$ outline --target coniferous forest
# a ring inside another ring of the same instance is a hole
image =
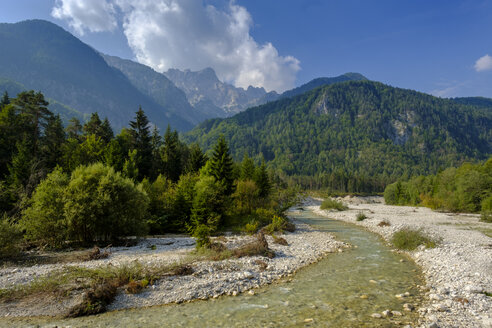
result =
[[[253,232],[275,220],[282,220],[283,213],[297,197],[295,191],[284,189],[280,180],[267,173],[265,162],[256,163],[246,155],[241,162],[234,162],[225,138],[219,138],[207,157],[197,144],[187,145],[180,140],[177,132],[169,126],[162,136],[156,128],[152,128],[142,108],[138,109],[128,126],[115,135],[108,120],[95,113],[84,124],[73,118],[65,128],[60,118],[47,109],[48,103],[41,92],[27,91],[10,98],[6,92],[1,99],[0,126],[0,210],[4,213],[1,220],[0,247],[4,255],[15,252],[17,243],[22,237],[33,245],[61,248],[73,245],[116,242],[120,237],[175,232],[188,232],[197,238],[199,244],[208,244],[208,236],[226,228]]]

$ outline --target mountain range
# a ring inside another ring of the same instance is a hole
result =
[[[330,185],[336,190],[381,190],[386,183],[403,177],[436,172],[442,168],[456,165],[468,160],[486,159],[492,152],[492,110],[485,110],[481,101],[477,106],[474,99],[444,99],[410,90],[396,88],[380,83],[361,79],[322,86],[290,98],[285,98],[246,110],[230,118],[210,120],[200,124],[184,136],[187,142],[197,142],[204,149],[211,149],[220,135],[225,136],[236,160],[241,160],[245,154],[259,161],[262,157],[268,162],[270,167],[306,186]]]
[[[7,91],[12,97],[21,91],[33,89],[44,93],[50,103],[50,109],[60,114],[65,122],[72,117],[76,117],[83,121],[96,111],[103,117],[108,117],[111,123],[116,130],[126,126],[140,106],[144,109],[152,123],[164,130],[168,124],[180,131],[187,131],[202,121],[211,118],[232,116],[248,108],[281,98],[304,92],[320,85],[349,80],[366,79],[359,74],[350,73],[334,78],[322,78],[311,81],[305,85],[280,95],[275,92],[267,92],[262,88],[250,87],[246,89],[235,87],[219,80],[213,69],[207,68],[196,72],[171,69],[162,74],[147,66],[128,60],[100,53],[57,25],[44,20],[31,20],[12,24],[0,23],[0,44],[7,45],[0,53],[0,92]]]

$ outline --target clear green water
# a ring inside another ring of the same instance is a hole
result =
[[[405,313],[402,308],[403,303],[419,304],[420,298],[416,284],[423,284],[419,268],[406,258],[392,252],[376,235],[352,225],[318,216],[310,212],[294,213],[293,216],[322,230],[334,233],[338,239],[349,243],[358,247],[340,253],[331,254],[319,262],[301,270],[289,281],[285,280],[258,290],[254,296],[245,294],[235,297],[227,296],[212,300],[140,309],[117,311],[89,317],[65,320],[49,320],[41,318],[23,319],[8,322],[4,319],[0,319],[0,325],[15,326],[46,325],[50,326],[93,327],[282,327],[393,327],[396,321],[407,323],[415,322],[417,318],[415,313]],[[371,313],[381,312],[387,309],[401,311],[405,316],[391,319],[375,319],[370,317]],[[400,300],[394,296],[409,291],[413,296]],[[368,299],[361,299],[360,295],[367,295]]]

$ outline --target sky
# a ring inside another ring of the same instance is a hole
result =
[[[197,70],[212,66],[221,80],[243,87],[251,85],[281,92],[322,76],[335,76],[348,72],[358,72],[370,79],[398,87],[413,89],[442,97],[475,96],[492,97],[492,1],[417,0],[184,0],[2,0],[0,22],[12,23],[27,19],[44,19],[56,23],[99,51],[140,62],[162,72],[170,68]]]

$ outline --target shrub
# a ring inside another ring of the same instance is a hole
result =
[[[366,219],[368,219],[368,218],[363,212],[359,212],[356,217],[356,221],[362,221]]]
[[[62,246],[63,242],[67,239],[67,235],[68,223],[64,215],[64,210],[65,200],[64,202],[65,189],[69,182],[68,176],[62,172],[61,168],[57,168],[49,174],[37,187],[32,197],[31,204],[24,212],[20,223],[26,232],[26,237],[28,240],[50,245],[56,247]]]
[[[9,258],[16,257],[20,252],[20,243],[22,239],[22,233],[19,228],[15,225],[9,222],[8,218],[5,214],[0,220],[0,258]]]
[[[423,245],[428,248],[433,248],[437,246],[437,242],[425,234],[420,230],[415,230],[407,228],[404,228],[394,234],[391,240],[392,243],[396,248],[404,250],[415,250],[418,246]]]
[[[285,246],[288,246],[288,243],[285,238],[281,237],[278,237],[274,235],[272,235],[273,239],[274,239],[274,243],[277,244]]]
[[[484,222],[492,223],[492,195],[483,200],[481,204],[481,218],[480,220]]]
[[[81,166],[73,172],[65,193],[66,199],[64,206],[64,211],[68,224],[69,235],[74,239],[87,243],[99,240],[113,240],[123,236],[144,234],[146,230],[144,219],[147,209],[149,200],[141,185],[135,186],[134,182],[128,178],[123,177],[120,173],[115,172],[113,168],[98,163],[87,166]]]
[[[200,224],[195,227],[194,227],[192,235],[196,240],[196,248],[208,248],[211,244],[210,237],[211,233],[211,229],[206,225],[202,224]]]
[[[253,181],[248,180],[244,181],[238,181],[237,185],[236,190],[232,196],[233,198],[234,204],[233,208],[236,215],[240,215],[249,214],[253,212],[256,207],[257,209],[260,198],[260,191],[255,182]]]
[[[270,224],[266,226],[262,229],[265,233],[269,234],[273,234],[274,232],[278,232],[282,233],[284,230],[287,231],[291,232],[295,231],[295,225],[290,222],[284,217],[274,215]]]
[[[343,211],[348,209],[349,208],[342,203],[343,202],[337,201],[331,198],[326,198],[322,203],[320,208],[324,210],[334,209],[339,211]]]
[[[244,230],[247,234],[251,235],[255,234],[258,230],[259,226],[259,222],[255,220],[252,220],[252,221],[246,224],[244,228]]]

